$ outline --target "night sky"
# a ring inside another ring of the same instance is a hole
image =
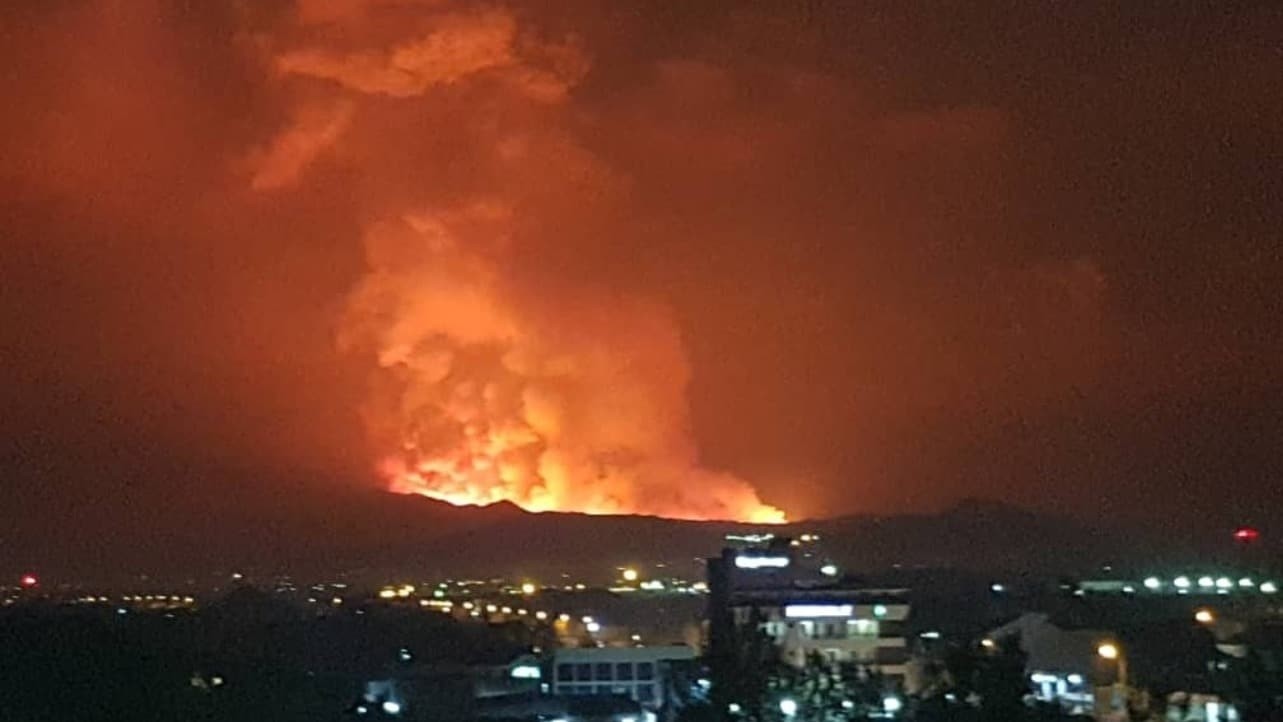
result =
[[[798,516],[938,510],[972,495],[1117,523],[1164,520],[1268,523],[1283,505],[1283,10],[1277,2],[522,2],[485,5],[407,0],[264,2],[60,1],[7,3],[0,19],[0,369],[0,498],[5,512],[66,530],[87,519],[139,526],[216,494],[290,507],[294,495],[386,485],[378,463],[412,434],[419,453],[449,443],[458,428],[408,407],[441,392],[437,360],[449,358],[449,383],[504,377],[494,393],[565,460],[571,482],[612,468],[605,504],[632,504],[627,486],[661,491],[695,473]],[[511,452],[512,480],[527,494],[547,460],[525,446]],[[462,399],[448,418],[475,413]]]

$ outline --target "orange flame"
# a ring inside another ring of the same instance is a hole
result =
[[[571,102],[570,90],[587,73],[588,61],[572,40],[542,41],[537,33],[519,31],[517,16],[503,9],[420,11],[409,21],[395,13],[382,17],[374,6],[306,3],[300,7],[299,45],[278,53],[273,71],[309,88],[290,125],[256,154],[255,190],[271,193],[296,182],[322,159],[351,164],[369,197],[375,197],[364,241],[369,269],[350,297],[339,335],[340,347],[374,353],[378,367],[364,415],[374,443],[384,454],[379,470],[392,492],[420,494],[460,505],[509,501],[529,510],[652,515],[677,518],[783,522],[784,513],[763,503],[746,481],[701,467],[691,433],[685,390],[690,374],[677,327],[663,305],[582,279],[555,261],[575,254],[571,231],[589,219],[624,186],[610,168],[574,138],[560,110]],[[388,128],[414,129],[389,138]],[[352,35],[333,45],[334,33]]]
[[[486,239],[510,223],[508,214],[494,206],[477,206],[376,225],[365,237],[372,269],[350,300],[346,342],[373,345],[382,368],[365,415],[377,443],[398,450],[386,456],[379,469],[393,492],[420,494],[463,506],[508,501],[531,511],[565,511],[595,514],[638,514],[690,519],[784,522],[784,513],[761,502],[751,486],[739,478],[700,467],[690,432],[685,388],[690,374],[677,327],[663,306],[647,301],[584,288],[542,285],[530,296],[502,274],[497,260],[484,253]]]

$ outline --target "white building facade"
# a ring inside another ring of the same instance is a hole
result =
[[[557,650],[554,655],[551,679],[552,692],[561,695],[621,695],[629,697],[651,711],[656,710],[668,705],[670,689],[670,668],[675,663],[694,661],[696,654],[693,648],[685,646],[645,646],[639,647],[568,648]]]

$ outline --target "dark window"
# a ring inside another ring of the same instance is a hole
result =
[[[592,665],[588,663],[580,663],[576,665],[576,680],[580,682],[592,681]]]
[[[620,681],[630,681],[634,679],[633,672],[633,667],[632,663],[617,663],[615,671],[615,678]]]
[[[637,686],[637,701],[644,703],[654,701],[654,685],[648,684]]]
[[[574,680],[573,667],[571,664],[560,664],[557,668],[557,681],[562,682],[568,682]]]
[[[645,681],[654,680],[654,664],[650,662],[641,662],[637,664],[637,679]]]
[[[597,681],[610,681],[612,678],[612,663],[596,663],[595,677]]]

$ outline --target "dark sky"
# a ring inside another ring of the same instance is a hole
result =
[[[289,508],[274,479],[306,479],[319,496],[336,484],[375,486],[383,423],[370,379],[389,337],[339,348],[359,289],[374,281],[487,284],[537,337],[541,354],[564,343],[572,363],[606,357],[597,382],[632,367],[644,382],[566,385],[575,410],[600,402],[630,418],[671,420],[679,429],[627,447],[694,455],[705,468],[729,471],[794,516],[938,509],[969,495],[1110,520],[1273,520],[1283,500],[1283,8],[1277,2],[552,2],[454,8],[443,2],[186,3],[149,0],[8,3],[0,16],[0,347],[0,493],[13,513],[64,525],[88,518],[143,525],[185,500],[255,492]],[[484,262],[443,271],[399,245],[380,246],[380,225],[421,212],[446,224],[455,242]],[[418,43],[451,26],[479,50]],[[683,385],[690,416],[664,405]],[[600,426],[598,415],[576,410],[573,423]],[[617,393],[637,387],[663,401]]]

